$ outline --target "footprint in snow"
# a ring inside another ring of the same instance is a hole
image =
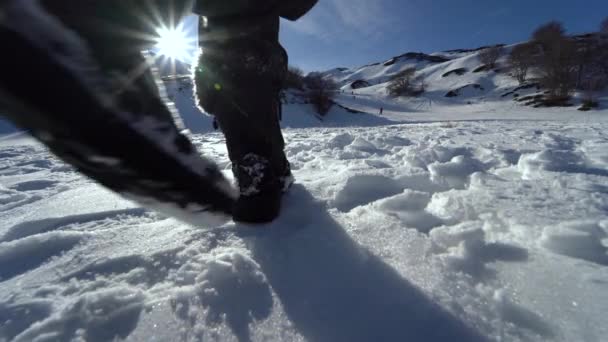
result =
[[[0,185],[0,211],[6,211],[31,203],[35,202],[43,198],[34,194],[34,196],[21,192],[10,189],[2,188]]]
[[[52,309],[52,303],[43,299],[30,302],[17,304],[9,303],[0,303],[0,341],[11,340],[27,329],[34,323],[42,320],[50,316]]]
[[[598,224],[594,222],[570,222],[554,227],[549,227],[545,228],[541,241],[542,246],[555,253],[566,256],[587,261],[601,265],[608,266],[608,247],[601,242],[608,237],[608,233]]]
[[[85,238],[86,234],[71,232],[52,232],[29,237],[15,241],[0,243],[0,282],[5,281],[39,267],[53,257],[73,248]]]
[[[2,151],[4,152],[0,152],[0,159],[6,159],[15,157],[19,156],[19,153],[11,151]]]
[[[483,282],[486,278],[495,276],[495,271],[487,267],[489,263],[498,262],[523,262],[528,260],[529,256],[527,249],[513,245],[497,242],[487,242],[485,232],[483,229],[483,222],[479,221],[469,221],[453,226],[445,226],[432,230],[429,235],[433,244],[433,253],[439,256],[440,259],[444,261],[447,267],[457,271],[465,273],[473,277],[472,279],[477,282]]]
[[[107,289],[86,293],[64,303],[58,310],[48,317],[32,325],[15,337],[14,342],[41,340],[41,336],[49,336],[43,340],[61,341],[78,341],[99,342],[123,340],[129,336],[137,326],[144,305],[145,297],[141,291],[122,286],[120,287]]]
[[[530,330],[547,339],[555,338],[554,328],[546,322],[541,316],[519,304],[514,302],[507,297],[502,290],[500,290],[495,292],[493,300],[495,301],[502,317],[506,321],[510,322],[520,327]]]
[[[29,181],[18,183],[11,187],[14,190],[23,192],[32,191],[44,190],[50,188],[54,186],[58,183],[57,181],[43,180],[32,180],[34,181]]]
[[[49,169],[53,166],[53,162],[49,160],[41,159],[43,160],[35,160],[23,162],[16,165],[18,167],[27,167],[41,169]]]
[[[266,319],[271,313],[273,305],[272,292],[265,276],[258,263],[240,249],[228,247],[218,247],[211,252],[192,259],[175,273],[176,279],[189,279],[195,285],[194,292],[178,292],[172,300],[172,307],[177,317],[187,322],[192,322],[192,316],[199,312],[197,305],[207,308],[205,320],[211,324],[221,324],[224,319],[239,341],[250,341],[249,325],[255,320],[260,321]]]
[[[175,250],[148,257],[137,255],[131,255],[101,259],[89,264],[74,272],[72,272],[62,277],[62,281],[68,281],[72,279],[85,280],[94,280],[101,276],[111,276],[114,281],[124,280],[128,283],[145,284],[151,286],[165,280],[170,272],[174,269],[178,267],[176,263],[176,255],[180,250]]]
[[[102,228],[108,225],[102,223],[106,221],[120,223],[130,218],[143,219],[148,213],[147,209],[140,208],[133,208],[121,210],[98,212],[93,213],[35,220],[23,222],[8,229],[6,234],[0,238],[0,242],[8,242],[34,235],[57,230],[65,229],[69,227],[75,230],[73,226],[84,225],[88,223],[100,223],[91,225],[94,227]]]

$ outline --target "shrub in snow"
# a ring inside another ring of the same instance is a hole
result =
[[[521,44],[514,47],[509,55],[508,60],[509,65],[513,73],[513,76],[517,79],[520,84],[524,84],[526,82],[529,69],[531,68],[534,62],[534,45],[529,43],[524,43],[526,44]]]
[[[387,87],[387,91],[389,95],[394,96],[418,96],[424,93],[426,87],[424,83],[422,78],[415,78],[416,68],[408,68],[401,71],[395,75],[391,77],[390,83]]]
[[[283,84],[283,89],[294,89],[303,90],[304,82],[304,75],[302,70],[296,67],[290,66],[285,77]]]
[[[496,63],[502,54],[503,50],[503,45],[497,45],[495,46],[489,47],[481,51],[478,56],[480,61],[490,69],[493,69],[496,65]]]
[[[322,77],[319,73],[312,73],[304,78],[305,94],[308,102],[313,105],[317,113],[324,116],[329,112],[334,103],[334,95],[338,87],[332,79]]]

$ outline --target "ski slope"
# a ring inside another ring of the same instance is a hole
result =
[[[152,213],[116,196],[74,172],[25,135],[2,136],[0,144],[0,341],[447,341],[605,341],[608,335],[608,239],[608,113],[604,110],[585,115],[574,110],[533,110],[527,107],[502,108],[479,105],[476,111],[456,106],[442,110],[408,110],[409,103],[389,102],[381,96],[341,96],[339,103],[368,113],[353,114],[336,107],[322,122],[304,104],[285,107],[286,150],[298,182],[285,198],[282,216],[270,225],[254,227],[230,223],[220,227],[195,227]],[[178,103],[187,123],[200,121],[193,138],[202,153],[218,161],[228,175],[229,165],[222,135],[212,131],[210,120]],[[384,116],[377,115],[378,104],[386,107]]]

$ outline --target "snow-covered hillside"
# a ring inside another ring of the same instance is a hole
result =
[[[398,111],[407,112],[419,111],[430,112],[459,110],[461,112],[470,112],[478,110],[478,105],[483,105],[485,110],[501,110],[521,106],[529,101],[520,101],[531,95],[542,94],[543,90],[533,80],[522,87],[510,74],[507,61],[508,54],[515,45],[504,46],[495,68],[487,69],[478,57],[484,48],[469,50],[457,50],[430,54],[418,53],[407,53],[382,62],[372,64],[353,69],[339,68],[322,73],[324,77],[333,79],[340,87],[341,95],[349,95],[383,101],[368,110],[378,111],[380,107],[390,108],[399,107]],[[395,98],[387,94],[387,87],[391,78],[400,72],[410,68],[416,68],[415,76],[425,85],[426,91],[421,96],[412,98]],[[571,102],[575,109],[581,106],[581,94],[576,93]],[[607,93],[597,94],[605,98],[600,104],[602,108],[608,107],[605,100]]]

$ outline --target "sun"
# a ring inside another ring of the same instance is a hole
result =
[[[163,55],[173,60],[178,60],[184,62],[186,62],[192,59],[193,53],[196,49],[196,43],[194,39],[190,38],[182,24],[174,28],[170,28],[164,27],[157,29],[156,47],[161,55]]]

